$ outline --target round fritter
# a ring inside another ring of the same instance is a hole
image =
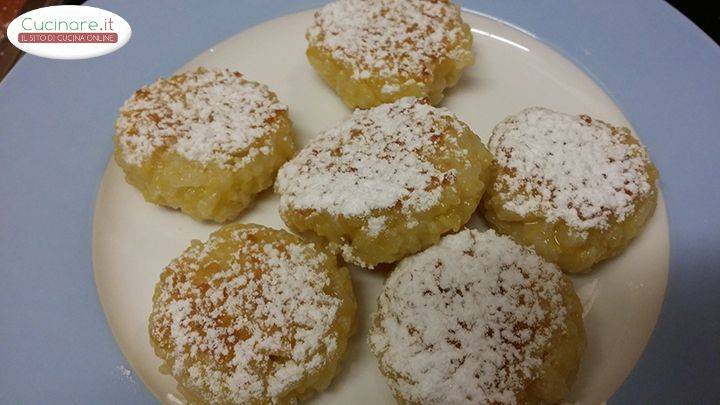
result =
[[[485,404],[532,404],[560,402],[568,393],[574,380],[585,344],[581,305],[569,279],[555,266],[544,261],[532,251],[493,231],[465,230],[456,234],[445,236],[438,245],[402,260],[387,280],[372,321],[368,342],[398,403],[417,404],[480,403]]]
[[[464,68],[474,63],[471,32],[469,27],[462,19],[459,7],[446,0],[339,0],[325,6],[315,14],[314,23],[308,30],[306,35],[308,42],[307,57],[315,69],[349,107],[369,108],[384,103],[392,102],[404,96],[428,97],[434,105],[443,98],[443,90],[456,84]]]
[[[149,324],[150,341],[156,353],[164,362],[161,371],[172,375],[177,381],[179,390],[190,403],[217,404],[287,404],[306,397],[325,388],[337,372],[347,346],[356,305],[348,270],[337,267],[335,256],[287,232],[256,225],[231,224],[213,233],[205,243],[193,241],[187,250],[164,270],[155,289]]]
[[[517,242],[532,246],[540,255],[569,272],[588,272],[593,264],[616,255],[623,251],[634,237],[639,234],[654,211],[658,195],[657,182],[658,174],[645,149],[627,128],[615,127],[585,115],[573,116],[541,108],[530,108],[506,119],[494,128],[489,147],[495,158],[498,174],[484,198],[484,215],[493,228],[514,238]]]
[[[469,220],[491,178],[492,157],[473,132],[446,109],[433,107],[418,98],[403,98],[394,103],[382,105],[369,110],[356,110],[348,120],[320,134],[295,157],[280,169],[275,187],[280,196],[280,213],[286,224],[295,231],[318,237],[341,251],[346,261],[365,267],[371,268],[380,263],[390,263],[435,243],[443,233],[457,230]]]
[[[116,123],[115,146],[115,160],[123,170],[128,182],[140,190],[147,201],[181,210],[196,219],[223,222],[234,218],[251,203],[256,194],[272,185],[277,169],[293,155],[295,149],[287,107],[278,102],[276,95],[265,86],[245,79],[240,73],[226,70],[208,70],[200,68],[194,71],[178,74],[141,88],[123,105]]]

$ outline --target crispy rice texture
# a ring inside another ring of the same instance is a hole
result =
[[[175,377],[180,391],[190,403],[207,404],[291,404],[326,388],[339,369],[351,331],[356,305],[348,270],[337,266],[334,255],[287,232],[256,225],[231,224],[213,233],[206,242],[195,241],[164,270],[156,286],[149,323],[150,341],[157,354],[164,362],[160,370]]]
[[[567,395],[574,380],[585,344],[581,305],[569,279],[555,266],[544,261],[532,251],[493,231],[466,230],[443,238],[439,244],[402,260],[387,280],[372,321],[368,342],[397,401],[402,404],[439,404],[454,403],[525,404],[558,403]]]
[[[146,201],[180,210],[196,219],[223,222],[234,219],[253,201],[256,194],[272,185],[278,168],[293,155],[295,149],[287,107],[279,103],[276,96],[266,86],[246,80],[240,73],[223,70],[208,70],[201,68],[195,71],[179,74],[156,82],[137,91],[122,107],[116,124],[115,145],[115,160],[125,173],[126,181],[141,191]]]
[[[619,255],[640,232],[655,210],[658,194],[657,184],[658,173],[648,156],[645,148],[627,129],[613,126],[585,115],[573,116],[541,108],[530,108],[508,118],[494,128],[489,147],[495,158],[497,176],[484,197],[484,216],[493,228],[523,244],[531,246],[543,257],[559,265],[563,270],[574,273],[590,271],[595,263]]]
[[[308,48],[306,54],[311,64],[328,85],[337,93],[345,104],[350,107],[368,108],[409,96],[427,98],[435,105],[443,98],[443,91],[457,83],[464,68],[473,64],[472,37],[469,26],[463,22],[459,7],[448,1],[406,0],[340,0],[327,5],[316,13],[313,25],[307,31]]]
[[[346,261],[369,269],[381,263],[391,263],[437,242],[442,234],[457,230],[470,219],[491,179],[492,158],[477,136],[464,124],[446,109],[433,107],[425,101],[412,98],[403,98],[394,103],[382,105],[369,110],[356,110],[350,119],[320,134],[294,158],[281,168],[274,188],[280,195],[280,213],[286,224],[293,230],[321,241],[340,251]]]

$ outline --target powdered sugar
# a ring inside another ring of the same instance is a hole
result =
[[[381,89],[381,93],[384,94],[392,94],[400,90],[400,86],[396,84],[384,84]]]
[[[416,403],[513,403],[517,392],[537,376],[537,371],[542,362],[540,356],[553,333],[564,327],[566,311],[559,291],[563,276],[555,266],[544,262],[530,250],[490,231],[465,230],[457,234],[447,236],[438,244],[420,253],[402,260],[387,281],[374,315],[369,340],[371,350],[378,356],[382,369],[395,377],[389,379],[390,387],[406,401]]]
[[[435,167],[429,159],[443,153],[463,153],[459,150],[454,152],[445,146],[456,143],[453,137],[443,136],[449,126],[459,132],[464,130],[459,121],[446,109],[433,107],[420,100],[412,98],[403,98],[394,103],[382,105],[369,110],[356,110],[347,121],[319,135],[293,159],[280,168],[275,185],[277,192],[281,194],[281,210],[296,209],[323,210],[333,215],[360,216],[369,214],[374,210],[396,207],[405,212],[427,210],[438,202],[443,187],[453,186],[455,179],[454,170],[443,171]]]
[[[452,47],[462,34],[464,26],[461,19],[459,8],[448,1],[406,0],[339,0],[325,6],[315,14],[314,25],[308,30],[307,35],[310,46],[321,48],[332,54],[333,58],[344,62],[352,67],[354,79],[368,79],[373,71],[383,78],[399,79],[430,74],[432,65],[450,56],[456,50]]]
[[[167,79],[161,79],[139,90],[122,106],[116,125],[116,131],[122,158],[129,164],[142,165],[156,150],[171,150],[190,160],[204,164],[214,162],[222,167],[238,169],[259,155],[268,154],[268,150],[253,146],[258,139],[278,129],[278,116],[287,111],[287,107],[277,101],[276,97],[266,86],[245,80],[240,73],[223,70],[206,70],[201,68],[193,72],[176,75]]]
[[[645,148],[637,142],[627,130],[615,128],[603,122],[594,120],[587,116],[572,116],[541,108],[529,108],[505,120],[494,129],[489,146],[501,169],[494,187],[506,201],[503,208],[521,215],[535,214],[543,216],[547,222],[563,221],[582,234],[590,228],[606,228],[611,217],[621,221],[635,210],[634,199],[652,191],[647,168],[649,162]]]
[[[378,217],[373,217],[368,220],[368,224],[367,229],[370,236],[374,237],[378,236],[383,229],[385,229],[385,223],[388,217],[382,216]]]
[[[330,282],[323,269],[326,256],[306,245],[265,242],[258,232],[265,227],[243,226],[233,230],[230,236],[213,234],[205,244],[195,241],[192,246],[170,265],[161,279],[151,320],[151,335],[175,360],[172,372],[176,377],[187,374],[189,383],[212,394],[206,401],[245,403],[260,398],[273,402],[306,375],[321,366],[325,355],[334,351],[337,346],[335,333],[330,331],[341,300],[325,292]],[[219,247],[237,250],[231,258],[219,258],[216,252]]]

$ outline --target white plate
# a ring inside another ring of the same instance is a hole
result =
[[[172,378],[159,373],[160,360],[155,356],[149,343],[147,325],[153,289],[162,269],[194,239],[205,240],[219,225],[197,222],[182,214],[144,202],[139,192],[124,182],[122,171],[111,161],[101,183],[96,205],[93,232],[93,260],[97,289],[111,329],[123,352],[137,374],[160,401],[170,403],[181,400]],[[615,124],[629,125],[622,113],[605,93],[586,75],[570,62],[539,41],[514,28],[482,16],[467,13],[463,16],[473,29],[477,63],[466,71],[457,87],[447,92],[443,105],[455,112],[485,141],[494,125],[508,115],[530,106],[543,106],[569,113],[584,113]],[[667,218],[664,203],[660,197],[657,210],[644,232],[623,255],[600,266],[590,275],[572,277],[584,304],[588,345],[574,389],[567,401],[593,405],[606,400],[619,387],[638,359],[655,324],[666,287],[669,249]],[[204,52],[180,70],[199,66],[224,67],[241,71],[250,79],[268,84],[289,107],[299,145],[305,145],[315,134],[347,117],[350,112],[314,72],[306,60],[304,32],[311,22],[312,10],[275,19],[243,32]],[[384,279],[383,273],[354,269],[352,275],[358,302],[358,332],[352,339],[342,370],[328,390],[315,397],[313,403],[368,404],[393,403],[393,399],[365,343],[368,317],[373,310]],[[277,211],[278,199],[269,191],[262,194],[255,205],[237,220],[284,228]],[[484,228],[482,221],[476,216],[469,225]]]

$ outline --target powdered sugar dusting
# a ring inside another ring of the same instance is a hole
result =
[[[540,214],[549,222],[561,220],[582,234],[590,228],[606,228],[611,217],[622,221],[635,210],[634,198],[648,194],[652,189],[647,169],[649,162],[645,148],[634,140],[627,129],[615,128],[601,121],[593,120],[586,115],[572,116],[541,108],[529,108],[505,120],[494,129],[489,146],[501,168],[500,173],[494,187],[506,201],[503,208],[521,215]]]
[[[167,268],[162,276],[151,319],[151,335],[175,360],[172,372],[176,377],[186,375],[193,386],[211,394],[211,398],[205,398],[209,403],[222,402],[245,403],[260,399],[273,402],[309,373],[324,364],[324,356],[337,348],[336,337],[331,327],[340,303],[339,299],[325,292],[330,282],[323,269],[326,256],[307,245],[266,242],[257,234],[262,227],[242,226],[225,235],[213,234],[204,245],[197,241]],[[237,250],[229,260],[217,258],[216,248],[231,246]]]
[[[310,46],[321,48],[330,53],[335,58],[352,66],[354,79],[365,79],[371,76],[373,72],[383,78],[405,79],[430,74],[433,63],[438,63],[456,51],[452,46],[462,34],[464,27],[458,7],[446,0],[339,0],[325,6],[315,14],[314,25],[308,30],[307,35]]]
[[[447,145],[456,143],[455,138],[444,135],[448,127],[452,127],[458,132],[464,131],[461,123],[446,109],[433,107],[420,100],[408,97],[367,110],[356,110],[347,121],[320,134],[294,158],[280,169],[275,185],[277,192],[281,194],[281,210],[296,209],[324,210],[333,215],[356,216],[366,215],[375,210],[396,207],[405,212],[427,210],[438,202],[443,187],[452,187],[455,181],[455,170],[444,171],[437,168],[430,162],[430,158],[441,153],[453,153]]]
[[[542,360],[537,354],[542,352],[554,332],[564,327],[566,312],[560,292],[563,275],[554,265],[543,262],[534,252],[490,231],[465,230],[457,234],[447,236],[438,244],[420,253],[402,260],[389,278],[379,300],[369,338],[370,348],[378,357],[383,370],[390,370],[396,378],[389,379],[390,387],[409,403],[515,403],[515,393],[522,390],[527,382],[535,378]]]
[[[396,84],[384,84],[381,89],[381,93],[384,94],[392,94],[399,91],[400,90],[400,86]]]
[[[367,226],[368,230],[368,234],[373,237],[377,237],[384,228],[385,230],[385,223],[388,217],[382,216],[377,217],[373,217],[368,219],[368,224]]]
[[[129,164],[140,165],[157,150],[171,150],[190,160],[204,164],[212,162],[226,168],[240,168],[259,155],[269,153],[260,147],[253,147],[255,142],[264,135],[270,134],[278,129],[278,116],[287,111],[287,107],[279,103],[275,95],[264,85],[246,80],[240,73],[227,70],[207,70],[201,68],[193,72],[179,74],[166,79],[162,78],[153,83],[138,90],[120,109],[120,115],[116,123],[116,130],[122,158]]]

